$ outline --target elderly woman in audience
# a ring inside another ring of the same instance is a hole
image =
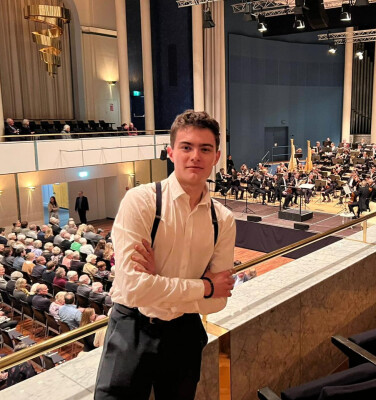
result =
[[[61,264],[64,265],[69,271],[71,264],[71,262],[73,258],[74,251],[70,250],[67,250],[66,249],[64,258],[62,260]]]
[[[63,256],[63,255],[60,248],[56,246],[54,248],[53,246],[52,252],[51,261],[53,261],[57,263],[57,264],[61,264],[61,263]]]
[[[101,239],[97,244],[96,249],[95,247],[94,253],[98,258],[103,259],[103,257],[105,249],[106,243],[104,239]]]
[[[34,244],[34,239],[30,238],[26,238],[25,241],[25,249],[30,251],[33,252],[34,248],[33,242]]]
[[[94,254],[94,249],[92,245],[91,244],[87,244],[87,240],[85,238],[81,238],[80,241],[81,244],[80,253],[86,254],[87,255]]]
[[[58,320],[60,319],[59,314],[59,308],[65,304],[65,294],[68,293],[64,291],[60,291],[55,295],[55,299],[51,304],[49,309],[49,313],[56,319],[54,320]]]
[[[33,244],[34,247],[32,251],[35,255],[35,257],[37,257],[41,256],[43,251],[42,250],[42,241],[40,240],[35,240]]]
[[[35,265],[34,262],[35,258],[35,254],[31,252],[30,252],[26,254],[25,261],[22,266],[22,271],[28,273],[26,274],[31,275],[33,269]]]
[[[42,256],[44,256],[47,262],[50,261],[51,261],[53,245],[51,242],[47,242],[46,244],[45,242],[43,253],[42,251]]]
[[[13,290],[14,292],[16,282],[19,278],[23,278],[23,275],[21,271],[15,271],[11,273],[11,279],[7,282],[6,287],[6,291],[11,294],[13,295]]]
[[[68,220],[68,224],[63,228],[66,229],[69,234],[74,235],[75,235],[77,231],[77,227],[72,217]]]
[[[34,297],[37,293],[37,289],[39,285],[39,283],[34,283],[31,287],[29,294],[27,298],[27,302],[31,305],[32,305],[32,301]]]
[[[65,269],[61,267],[57,268],[53,282],[53,284],[62,288],[66,288],[65,287],[67,281]]]
[[[83,268],[83,272],[89,276],[92,281],[94,277],[94,275],[96,275],[98,271],[98,269],[96,266],[97,255],[91,254],[87,256],[86,263]]]
[[[77,234],[74,235],[74,240],[71,245],[70,249],[74,251],[78,251],[79,252],[81,247],[81,243],[80,242],[81,236]]]
[[[26,289],[27,283],[26,279],[22,278],[18,278],[16,282],[14,292],[13,290],[13,295],[16,299],[20,300],[27,301],[27,297],[29,296],[29,291]]]

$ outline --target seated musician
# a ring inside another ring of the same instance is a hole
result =
[[[371,192],[366,180],[363,180],[360,184],[359,188],[357,191],[353,192],[352,200],[348,205],[350,212],[354,213],[354,215],[353,219],[359,218],[361,213],[364,211],[367,211],[368,205],[369,200]],[[355,215],[354,207],[358,207],[357,212]]]
[[[266,193],[268,203],[269,202],[274,202],[275,200],[275,186],[274,188],[275,182],[274,177],[269,174],[267,174],[262,176],[262,188]]]
[[[333,181],[329,178],[328,177],[327,184],[327,185],[322,193],[323,198],[323,202],[327,201],[329,202],[331,201],[330,194],[333,194],[335,189],[337,185],[336,181]]]
[[[215,182],[216,186],[215,187],[215,192],[219,191],[221,194],[225,195],[229,188],[228,185],[228,179],[227,181],[228,175],[225,174],[224,168],[221,168],[219,172],[216,173],[216,177]]]
[[[305,200],[305,201],[308,205],[313,194],[313,190],[311,189],[303,189],[303,192]],[[310,173],[306,179],[305,183],[308,184],[315,184],[315,178],[313,174],[314,173]]]
[[[263,178],[261,174],[257,172],[256,172],[251,182],[253,191],[253,196],[255,199],[259,193],[262,197],[262,205],[265,205],[266,193],[266,191],[262,188]]]
[[[283,209],[287,209],[288,208],[293,197],[291,188],[289,188],[288,181],[288,175],[286,172],[277,182],[276,188],[276,192],[279,198],[280,201],[282,197],[286,197],[283,205]]]
[[[232,194],[235,193],[236,200],[238,200],[238,195],[239,191],[241,192],[240,199],[243,199],[245,188],[241,186],[240,179],[241,181],[241,172],[237,173],[235,169],[232,169],[231,178],[231,192]]]
[[[316,143],[314,147],[316,152],[316,153],[321,154],[322,152],[322,147],[319,141],[316,141]]]

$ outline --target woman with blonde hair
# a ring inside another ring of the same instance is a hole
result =
[[[59,247],[56,246],[52,248],[52,252],[51,261],[53,261],[57,263],[58,264],[60,264],[63,256]]]
[[[18,278],[16,282],[14,291],[13,292],[13,296],[18,300],[27,301],[27,297],[29,296],[29,291],[26,289],[27,283],[26,279],[22,278]]]
[[[103,258],[106,263],[107,268],[108,270],[108,263],[106,262],[109,262],[111,266],[114,266],[115,264],[114,251],[112,242],[107,242],[105,246],[105,249],[103,254]]]
[[[89,324],[95,321],[96,317],[95,311],[94,309],[89,307],[89,308],[84,309],[82,313],[81,321],[79,326],[81,327]],[[82,340],[84,347],[83,351],[86,352],[90,351],[94,349],[95,349],[94,342],[95,334],[91,334],[91,335],[84,337]]]
[[[44,240],[43,238],[44,243],[49,242],[53,243],[54,239],[54,236],[53,231],[51,227],[47,227],[46,232],[45,230]]]
[[[55,295],[55,299],[54,302],[52,302],[49,309],[49,313],[56,319],[54,320],[58,320],[60,319],[59,314],[59,308],[65,304],[65,299],[64,297],[67,292],[65,291],[60,291]]]
[[[37,293],[37,288],[39,285],[38,281],[37,283],[34,283],[31,287],[29,294],[27,298],[27,302],[31,305],[32,304],[32,300],[35,295],[37,294],[36,291]]]
[[[80,224],[78,228],[76,234],[80,236],[81,237],[83,236],[86,231],[87,227],[87,225],[85,224]]]

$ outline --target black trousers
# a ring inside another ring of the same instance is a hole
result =
[[[169,322],[157,320],[151,320],[139,313],[137,309],[131,309],[121,305],[115,304],[107,330],[103,352],[99,367],[94,398],[98,400],[113,400],[117,399],[138,400],[148,400],[153,386],[156,400],[194,400],[197,384],[200,378],[201,359],[202,351],[207,343],[207,336],[198,314],[186,314]]]
[[[87,223],[86,214],[86,210],[78,210],[78,212],[80,220],[81,223],[85,224]]]

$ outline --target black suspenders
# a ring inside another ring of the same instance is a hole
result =
[[[155,238],[161,218],[162,206],[162,195],[161,182],[156,182],[156,212],[151,234],[151,247],[153,247]],[[211,212],[212,222],[214,230],[214,246],[216,245],[219,231],[218,222],[216,214],[213,200],[211,198]]]

